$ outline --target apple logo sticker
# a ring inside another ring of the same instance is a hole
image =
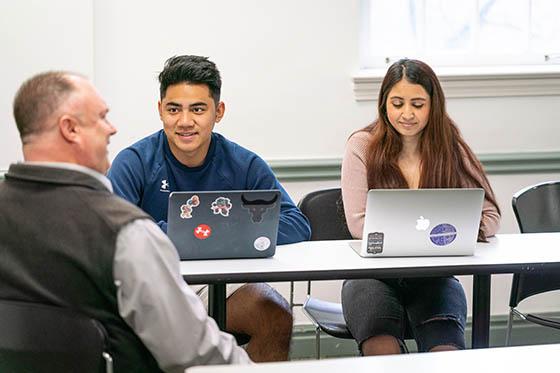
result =
[[[416,220],[416,229],[420,231],[424,231],[427,230],[430,224],[430,220],[421,216]]]

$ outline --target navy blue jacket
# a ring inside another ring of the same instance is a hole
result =
[[[309,224],[306,218],[297,207],[283,188],[266,162],[256,154],[228,140],[219,134],[213,132],[207,157],[201,166],[190,168],[180,163],[171,152],[164,130],[160,130],[121,151],[114,160],[108,174],[116,194],[136,205],[152,216],[161,228],[166,231],[169,193],[175,191],[251,190],[278,189],[282,194],[280,218],[277,243],[284,244],[308,240],[311,233]]]

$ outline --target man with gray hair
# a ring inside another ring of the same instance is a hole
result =
[[[47,72],[33,77],[22,85],[14,99],[14,116],[20,134],[25,162],[11,165],[0,188],[0,277],[0,298],[39,303],[71,308],[101,322],[108,332],[109,350],[113,356],[116,371],[136,372],[169,371],[183,372],[186,367],[203,364],[250,363],[248,356],[231,335],[219,331],[214,321],[206,315],[204,306],[180,276],[178,255],[171,242],[146,213],[113,194],[111,184],[104,175],[108,168],[107,146],[116,129],[107,119],[108,108],[92,84],[81,75],[64,72]]]

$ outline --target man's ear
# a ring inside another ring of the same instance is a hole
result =
[[[77,141],[79,136],[79,131],[77,118],[68,114],[64,114],[59,118],[58,123],[58,127],[61,134],[64,139],[69,142],[73,143]]]
[[[225,105],[223,101],[220,101],[217,106],[216,109],[216,118],[215,122],[218,123],[223,117],[225,113]]]
[[[161,100],[158,100],[158,110],[160,119],[164,119],[162,117],[162,113],[163,107],[162,109],[162,104]]]

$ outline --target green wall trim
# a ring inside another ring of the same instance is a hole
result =
[[[485,153],[477,155],[488,174],[514,174],[537,173],[547,173],[560,172],[560,151],[555,152],[528,152],[506,153]],[[326,180],[335,180],[340,178],[341,158],[324,158],[320,159],[301,159],[279,160],[268,161],[278,178],[283,181],[303,181]]]
[[[560,151],[558,152],[530,152],[508,153],[496,153],[478,154],[480,160],[489,174],[512,174],[535,173],[539,173],[560,172]]]
[[[287,181],[302,181],[325,180],[329,180],[340,179],[341,158],[323,158],[321,159],[302,159],[280,160],[273,160],[268,162],[276,175],[280,180]]]
[[[528,152],[506,153],[483,153],[477,155],[488,174],[515,174],[538,173],[549,173],[560,172],[560,151],[552,152]],[[304,181],[327,180],[335,180],[340,179],[341,158],[317,158],[315,159],[298,159],[272,160],[268,162],[278,178],[283,181]],[[0,170],[0,180],[4,179],[3,175],[7,170]]]
[[[524,345],[537,344],[560,343],[560,331],[550,328],[544,327],[515,318],[512,331],[512,345]],[[313,325],[295,325],[293,332],[290,360],[315,359],[315,329]],[[358,356],[358,350],[357,345],[354,340],[342,339],[336,338],[321,332],[321,358],[330,358],[339,357]],[[490,336],[490,346],[495,347],[504,346],[507,323],[507,315],[497,315],[491,317]],[[470,320],[467,320],[466,335],[467,346],[471,345],[472,324]],[[407,340],[406,343],[410,352],[417,351],[414,340]],[[541,313],[540,315],[547,317],[560,317],[560,313]]]

